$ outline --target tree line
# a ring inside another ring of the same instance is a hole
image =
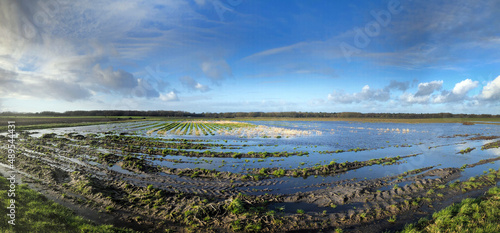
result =
[[[485,118],[500,117],[500,115],[484,114],[463,114],[441,113],[371,113],[349,112],[297,112],[293,111],[287,112],[227,112],[215,113],[209,112],[195,113],[183,111],[167,111],[163,110],[151,111],[125,110],[92,110],[90,111],[73,111],[59,112],[47,111],[32,113],[4,112],[0,113],[3,116],[33,116],[56,117],[88,116],[105,117],[130,116],[155,117],[187,117],[210,118],[257,118],[262,117],[285,118],[375,118],[398,119],[414,119],[437,118]]]

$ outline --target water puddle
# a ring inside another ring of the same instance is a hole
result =
[[[397,183],[398,184],[383,186],[376,189],[382,191],[387,191],[393,189],[394,189],[395,185],[397,187],[403,187],[407,185],[410,185],[416,182],[414,181],[405,181],[401,182]]]
[[[325,213],[327,214],[332,213],[345,212],[352,209],[359,209],[364,207],[364,203],[359,202],[342,205],[337,205],[333,207],[320,207],[314,204],[302,202],[293,202],[295,203],[287,202],[281,203],[269,203],[268,209],[289,214],[294,214],[301,210],[305,213],[315,212],[318,213]]]
[[[139,175],[133,172],[127,170],[120,167],[120,166],[116,164],[110,167],[108,167],[108,169],[113,171],[127,175],[135,175],[139,176]]]

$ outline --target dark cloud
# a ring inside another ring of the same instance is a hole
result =
[[[436,91],[441,89],[443,82],[444,81],[430,81],[432,82],[423,83],[419,83],[417,92],[415,94],[409,93],[403,93],[399,98],[402,103],[406,105],[409,105],[417,103],[420,104],[425,104],[429,103],[432,94]]]
[[[130,96],[150,98],[155,98],[160,96],[160,94],[156,87],[147,79],[139,79],[135,77],[131,73],[121,70],[114,70],[112,66],[105,69],[102,69],[100,65],[98,64],[93,67],[93,72],[91,88],[96,91],[99,91],[105,93],[109,93],[120,94],[124,96]]]
[[[27,84],[22,90],[28,89],[32,89],[32,95],[42,97],[48,97],[52,99],[62,99],[68,101],[72,101],[89,98],[91,95],[91,93],[80,85],[75,83],[69,83],[63,80],[46,80],[42,83],[38,83],[32,86]]]
[[[0,70],[0,94],[7,96],[22,96],[40,98],[58,99],[68,101],[73,101],[90,98],[96,92],[118,94],[124,96],[130,96],[150,98],[155,98],[160,96],[159,92],[148,82],[142,79],[137,79],[131,74],[122,70],[113,70],[111,66],[107,69],[102,70],[98,64],[94,68],[90,78],[83,79],[79,82],[75,82],[51,76],[34,75],[29,73],[18,73],[1,69]]]
[[[100,6],[120,3],[91,3],[81,2],[76,4],[66,1],[20,0],[6,0],[0,2],[0,68],[0,94],[7,96],[18,96],[38,98],[45,98],[72,101],[89,98],[100,93],[110,94],[123,97],[134,97],[153,98],[161,96],[158,90],[164,91],[169,84],[160,78],[155,80],[149,80],[140,79],[125,70],[116,69],[111,66],[101,67],[102,62],[108,62],[110,56],[114,56],[118,53],[114,46],[108,46],[113,39],[119,37],[132,28],[138,20],[145,16],[139,9],[129,9],[122,13],[127,15],[126,19],[115,12],[105,10]]]
[[[15,87],[20,85],[22,83],[19,81],[15,79],[18,77],[18,74],[14,72],[6,70],[0,68],[0,94],[6,95],[7,94],[11,91],[15,90]]]
[[[388,90],[387,91],[391,90],[395,90],[406,91],[410,86],[410,82],[408,81],[404,82],[400,82],[395,80],[391,80],[389,85],[384,88],[384,90]]]
[[[68,101],[72,101],[89,98],[92,94],[87,89],[76,83],[72,83],[59,79],[48,79],[38,76],[30,76],[20,75],[16,73],[0,69],[0,94],[4,96],[27,96],[39,98],[61,99]]]
[[[418,82],[420,82],[416,79],[413,79],[411,82],[410,88],[411,86],[411,88],[416,87],[418,86]]]
[[[137,79],[138,83],[137,87],[133,88],[131,93],[133,94],[131,95],[138,97],[155,98],[160,96],[160,93],[152,86],[148,80],[142,79]]]
[[[420,83],[418,86],[418,90],[415,94],[414,96],[416,97],[427,96],[431,95],[434,91],[440,90],[442,87],[443,81],[431,81],[433,82],[424,83]]]
[[[92,69],[93,73],[92,76],[95,83],[97,88],[103,91],[119,91],[117,92],[125,91],[129,91],[134,88],[138,86],[139,82],[133,75],[125,71],[121,70],[113,70],[113,67],[109,67],[106,69],[102,69],[100,65],[96,64]]]

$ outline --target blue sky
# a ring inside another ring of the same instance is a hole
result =
[[[289,111],[339,112],[343,111],[424,113],[436,112],[500,114],[500,31],[500,1],[422,1],[410,0],[358,1],[306,1],[278,0],[273,1],[223,0],[84,1],[54,0],[44,1],[2,0],[0,7],[0,111],[30,112],[104,109],[165,110],[179,110],[192,112]]]

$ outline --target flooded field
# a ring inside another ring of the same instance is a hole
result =
[[[448,123],[419,124],[306,121],[142,121],[101,125],[25,131],[18,136],[18,168],[24,173],[58,191],[68,200],[103,210],[151,230],[167,229],[190,230],[201,228],[210,231],[312,231],[359,230],[368,225],[373,225],[373,231],[398,230],[405,223],[415,221],[420,217],[435,211],[434,207],[445,201],[461,198],[498,183],[500,176],[500,125],[488,124],[467,125]]]

